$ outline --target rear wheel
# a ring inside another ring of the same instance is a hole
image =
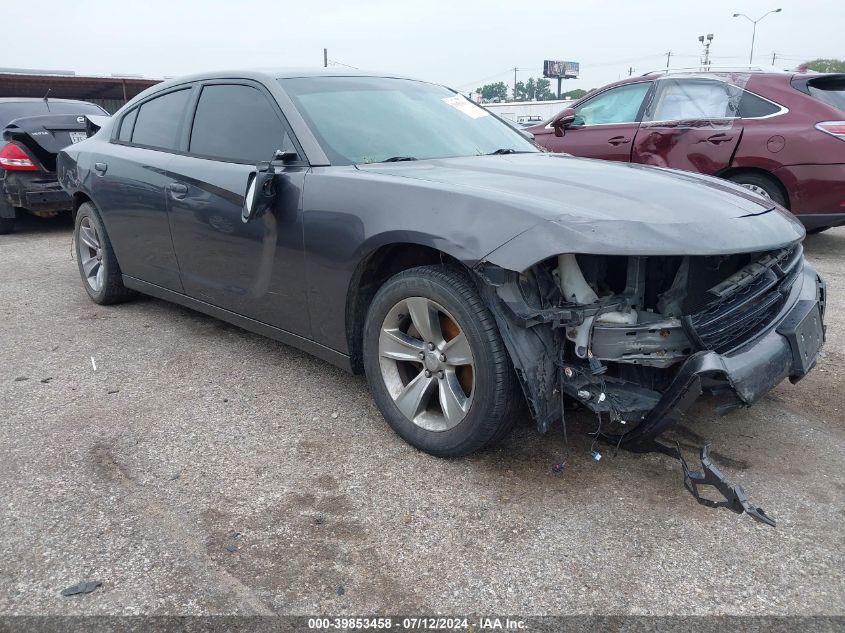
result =
[[[729,180],[749,189],[762,196],[769,198],[781,206],[786,206],[786,199],[779,185],[773,178],[757,173],[748,172],[746,173],[739,173],[728,177]]]
[[[14,218],[0,218],[0,235],[8,234],[13,232],[14,228],[15,220]]]
[[[463,272],[456,267],[426,266],[405,271],[391,278],[377,292],[370,307],[364,330],[364,362],[368,383],[376,403],[388,423],[403,439],[421,450],[437,456],[458,456],[468,454],[502,437],[513,426],[522,401],[518,383],[494,319]]]
[[[124,287],[122,280],[122,274],[107,234],[93,204],[85,202],[78,210],[75,224],[74,237],[78,266],[87,293],[94,302],[104,305],[124,301],[135,295],[132,291]]]

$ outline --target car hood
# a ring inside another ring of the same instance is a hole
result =
[[[804,229],[792,215],[769,200],[727,181],[687,172],[645,166],[579,158],[558,154],[539,153],[455,158],[397,163],[380,163],[357,166],[362,171],[429,182],[451,190],[512,208],[515,232],[512,246],[525,251],[517,266],[539,262],[534,254],[544,246],[552,249],[550,253],[571,252],[632,255],[707,255],[770,250],[804,238]]]

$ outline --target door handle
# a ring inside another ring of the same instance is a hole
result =
[[[188,191],[188,187],[184,184],[177,182],[172,182],[167,187],[171,195],[175,199],[184,199]]]
[[[610,138],[607,142],[612,145],[617,146],[621,144],[625,144],[630,142],[630,138],[622,136],[617,136]]]
[[[711,136],[706,139],[710,143],[718,145],[718,144],[732,140],[733,136],[728,136],[723,133],[719,133]]]
[[[101,162],[95,162],[94,169],[97,174],[101,176],[105,175],[106,171],[107,171],[108,167],[107,163]]]

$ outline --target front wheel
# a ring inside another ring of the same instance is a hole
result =
[[[406,441],[421,450],[437,456],[461,456],[477,450],[505,435],[512,427],[523,400],[512,366],[494,319],[461,268],[446,266],[424,266],[399,273],[387,281],[376,294],[370,307],[364,330],[364,365],[369,386],[378,407],[391,427]]]

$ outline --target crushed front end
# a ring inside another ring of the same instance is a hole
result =
[[[485,261],[477,267],[482,295],[497,320],[537,426],[542,432],[562,416],[561,395],[600,415],[602,437],[633,451],[654,450],[654,439],[675,423],[703,392],[715,396],[720,414],[752,404],[785,378],[798,381],[815,365],[824,337],[824,321],[825,282],[805,260],[800,242],[774,251],[717,256],[632,256],[562,255],[547,259],[522,272],[509,271]]]

